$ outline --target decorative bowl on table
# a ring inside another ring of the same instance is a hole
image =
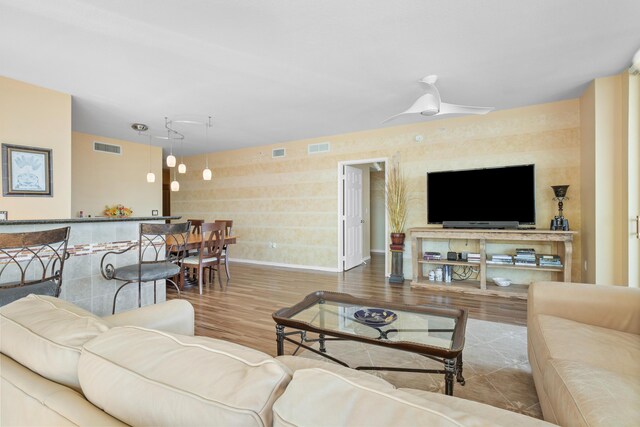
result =
[[[502,287],[506,287],[510,285],[512,283],[510,279],[498,277],[496,277],[492,279],[495,284]]]
[[[357,322],[362,323],[366,325],[376,327],[385,326],[390,324],[394,322],[398,318],[397,314],[392,311],[384,309],[376,308],[364,308],[359,310],[354,313],[354,318]]]

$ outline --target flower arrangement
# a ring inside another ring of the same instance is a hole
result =
[[[131,216],[133,212],[131,208],[128,208],[121,204],[119,204],[112,206],[105,206],[104,214],[109,217],[127,217]]]

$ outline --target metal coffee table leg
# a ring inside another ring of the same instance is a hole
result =
[[[284,330],[284,326],[278,324],[276,325],[277,347],[277,355],[280,356],[284,355],[284,336],[285,338]]]
[[[453,395],[454,377],[456,373],[456,359],[444,359],[445,369],[445,395]]]
[[[463,376],[463,368],[462,351],[457,357],[456,368],[457,372],[456,377],[456,381],[462,385],[463,387],[465,384],[465,380]]]

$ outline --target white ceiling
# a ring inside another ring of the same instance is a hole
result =
[[[209,143],[204,142],[204,128],[184,126],[186,154],[246,147],[335,134],[432,119],[413,117],[381,125],[384,119],[407,108],[422,92],[417,80],[428,74],[437,74],[443,101],[457,104],[491,106],[502,109],[578,97],[591,79],[618,73],[629,66],[634,52],[640,48],[640,0],[523,0],[515,1],[493,0],[207,0],[0,0],[0,75],[73,94],[73,130],[111,137],[144,142],[130,128],[131,122],[147,123],[155,135],[163,134],[164,117],[185,114],[212,114],[214,118]],[[155,140],[156,145],[166,145],[166,141]]]

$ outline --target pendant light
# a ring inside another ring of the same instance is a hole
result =
[[[147,183],[151,183],[155,182],[155,174],[151,170],[151,138],[152,138],[151,134],[148,134],[149,138],[149,171],[147,174]],[[130,127],[136,131],[140,137],[142,132],[146,132],[149,128],[146,124],[138,123],[133,123]]]
[[[172,192],[178,192],[180,187],[179,184],[179,183],[176,179],[175,168],[174,171],[174,180],[171,182],[170,187]]]
[[[187,173],[186,172],[186,166],[183,159],[184,145],[183,147],[184,140],[182,140],[181,143],[181,150],[182,152],[181,157],[181,161],[178,167],[178,173],[183,174]]]
[[[165,117],[165,126],[167,129],[167,139],[169,140],[170,144],[170,154],[171,155],[167,156],[166,161],[167,167],[171,167],[169,168],[175,167],[176,163],[176,159],[172,152],[173,146],[173,140],[171,136],[170,130],[168,126],[169,120],[168,122],[168,117]]]
[[[155,181],[155,175],[151,170],[151,139],[152,137],[150,133],[149,135],[149,171],[147,174],[147,182],[150,183],[154,183]]]
[[[208,159],[208,152],[206,155],[206,164],[205,169],[204,169],[202,174],[203,176],[203,180],[208,181],[212,180],[212,172],[210,168],[209,170]],[[209,142],[208,141],[208,129],[211,125],[211,116],[209,116],[209,120],[207,124],[205,126],[205,143]]]

